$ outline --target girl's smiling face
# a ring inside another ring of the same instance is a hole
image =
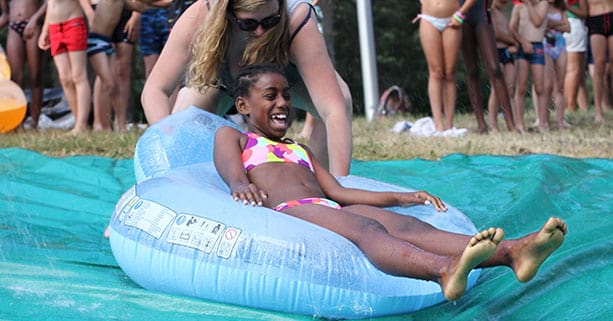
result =
[[[269,72],[259,75],[258,80],[253,84],[249,90],[249,94],[245,97],[242,96],[237,98],[236,103],[237,110],[247,118],[248,126],[250,131],[274,140],[280,140],[284,137],[292,122],[292,116],[291,99],[287,80],[283,75],[276,73]]]

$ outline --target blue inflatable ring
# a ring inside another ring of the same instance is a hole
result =
[[[134,158],[137,183],[124,194],[117,205],[110,224],[110,242],[113,253],[119,265],[132,280],[147,289],[243,306],[330,318],[355,319],[413,312],[444,301],[439,285],[433,282],[391,276],[376,269],[354,244],[333,232],[293,217],[266,208],[245,206],[232,200],[228,189],[216,172],[212,159],[213,134],[221,126],[233,125],[222,118],[193,107],[169,117],[149,128],[138,141]],[[452,206],[446,214],[437,213],[431,206],[415,206],[408,208],[394,208],[390,210],[417,217],[442,229],[472,235],[477,230],[469,219]],[[342,185],[374,190],[410,190],[382,182],[355,176],[339,177]],[[480,270],[473,270],[469,276],[469,287],[474,286]]]

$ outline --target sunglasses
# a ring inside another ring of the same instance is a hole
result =
[[[232,14],[240,30],[247,31],[251,32],[256,30],[258,26],[262,26],[263,29],[267,30],[275,26],[280,22],[281,18],[281,14],[279,13],[266,17],[259,21],[255,19],[239,19],[232,11]]]

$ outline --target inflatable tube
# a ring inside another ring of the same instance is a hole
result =
[[[301,220],[266,208],[245,206],[232,200],[228,189],[217,173],[212,160],[212,137],[216,129],[230,123],[194,107],[167,118],[148,129],[139,140],[135,153],[135,170],[138,175],[138,183],[124,194],[118,203],[110,224],[110,240],[113,253],[119,265],[132,280],[147,289],[201,298],[225,303],[320,317],[354,319],[412,312],[444,301],[439,285],[434,282],[391,276],[376,269],[353,243],[335,233]],[[472,234],[477,231],[471,221],[452,206],[446,214],[437,213],[431,206],[416,206],[408,208],[391,208],[401,213],[415,216],[445,230]],[[409,190],[400,187],[356,176],[338,178],[343,185],[374,190]],[[479,276],[479,269],[469,275],[469,287],[473,286]]]
[[[10,131],[19,126],[25,117],[27,109],[27,100],[25,95],[20,86],[10,80],[0,79],[0,133],[5,133]]]

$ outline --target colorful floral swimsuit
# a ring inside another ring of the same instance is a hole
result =
[[[274,141],[250,132],[246,132],[247,142],[241,156],[246,171],[249,171],[261,164],[278,162],[285,163],[296,163],[304,166],[314,173],[314,169],[310,157],[304,148],[300,145],[292,141],[288,141],[288,143]],[[331,200],[317,197],[308,198],[283,202],[272,208],[276,211],[282,211],[289,208],[306,204],[316,204],[339,209],[341,208],[339,204]]]

